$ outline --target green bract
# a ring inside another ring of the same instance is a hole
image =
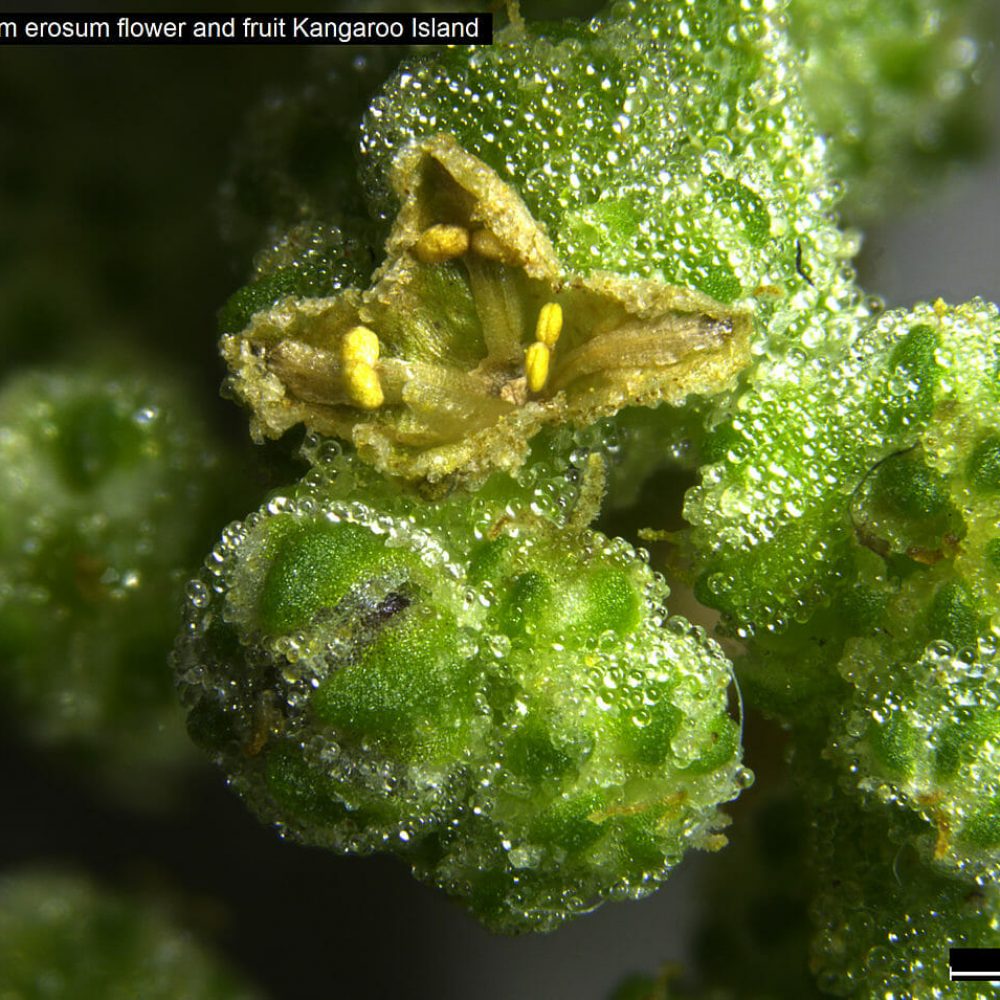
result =
[[[888,579],[955,556],[984,593],[991,587],[981,550],[990,540],[991,505],[949,493],[948,470],[962,470],[954,488],[966,491],[966,455],[989,436],[996,409],[995,371],[998,331],[997,309],[978,300],[950,309],[942,304],[886,313],[839,347],[794,352],[780,364],[759,366],[746,389],[716,416],[705,450],[718,460],[702,469],[702,483],[688,495],[685,509],[696,554],[697,592],[703,602],[721,609],[729,628],[741,637],[767,641],[760,647],[777,656],[785,635],[793,647],[828,628],[842,639],[863,634],[877,625],[892,587]],[[979,479],[988,480],[989,457],[984,449]],[[956,545],[975,523],[977,527],[958,555]]]
[[[562,521],[574,493],[564,475],[544,477],[540,467],[522,484],[494,476],[477,495],[430,505],[399,492],[352,458],[332,456],[327,442],[306,482],[228,529],[190,593],[187,624],[175,657],[192,735],[225,766],[232,782],[261,816],[297,839],[351,852],[392,851],[410,862],[416,874],[462,899],[485,924],[500,930],[548,929],[608,898],[635,898],[654,890],[689,846],[715,849],[724,842],[718,804],[734,797],[751,776],[740,765],[739,729],[727,709],[728,661],[701,631],[665,614],[666,587],[628,545]]]
[[[219,459],[207,444],[203,425],[190,414],[190,402],[173,389],[132,376],[114,376],[98,369],[71,373],[25,373],[8,381],[0,394],[0,672],[5,701],[18,728],[45,746],[71,748],[125,785],[149,786],[142,766],[167,765],[186,759],[186,746],[176,712],[167,660],[173,628],[169,609],[179,606],[183,582],[215,511]]]
[[[196,942],[191,934],[172,925],[157,909],[102,890],[78,875],[29,870],[0,877],[0,995],[11,998],[44,997],[54,1000],[133,1000],[138,996],[146,1000],[252,1000],[260,996]]]

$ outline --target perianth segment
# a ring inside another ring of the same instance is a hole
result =
[[[368,290],[347,289],[324,299],[289,300],[254,315],[246,331],[223,338],[223,350],[233,374],[229,384],[255,411],[254,435],[276,437],[300,421],[319,433],[351,439],[362,457],[386,473],[430,484],[476,484],[496,469],[516,470],[526,458],[530,438],[547,424],[587,425],[626,406],[654,406],[724,389],[749,360],[750,316],[690,289],[598,271],[576,275],[565,272],[544,227],[534,220],[517,192],[484,163],[461,148],[452,136],[438,135],[407,148],[397,158],[392,181],[402,205],[386,244],[386,258]]]

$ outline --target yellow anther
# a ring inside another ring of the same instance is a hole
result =
[[[414,255],[423,263],[439,263],[453,259],[462,255],[468,250],[470,241],[468,230],[461,226],[446,224],[437,224],[431,226],[422,233],[413,248]]]
[[[559,337],[563,322],[563,315],[561,306],[555,302],[545,303],[540,311],[536,325],[535,340],[550,348],[554,347]]]
[[[472,251],[483,258],[501,263],[516,263],[516,257],[493,233],[485,229],[481,229],[473,232],[470,239],[470,244]]]
[[[367,327],[357,326],[347,331],[343,338],[341,348],[341,360],[345,368],[354,364],[363,364],[370,367],[376,364],[380,355],[380,347],[377,335]]]
[[[344,335],[341,345],[341,357],[345,387],[349,398],[354,405],[364,409],[377,409],[384,401],[384,396],[375,366],[380,356],[380,347],[377,335],[367,327],[357,326],[352,328]]]
[[[550,350],[546,344],[537,341],[529,346],[525,353],[525,369],[529,390],[534,393],[538,393],[544,388],[549,374]]]
[[[948,311],[948,305],[940,296],[933,304],[933,309],[938,318],[944,318]]]
[[[372,410],[379,408],[384,403],[384,396],[377,372],[371,365],[361,362],[351,364],[345,367],[344,374],[347,392],[353,404],[363,409]]]

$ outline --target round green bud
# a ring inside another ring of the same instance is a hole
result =
[[[141,997],[151,1000],[253,1000],[261,995],[198,943],[189,932],[173,924],[158,908],[99,888],[82,876],[37,870],[28,870],[6,874],[0,881],[0,994],[6,997],[49,997],[60,1000],[88,997],[124,1000]]]
[[[473,498],[461,494],[429,504],[319,441],[312,443],[318,463],[300,486],[229,528],[189,591],[187,622],[176,648],[176,667],[192,735],[226,770],[231,782],[261,817],[296,839],[346,852],[392,851],[410,862],[417,876],[460,898],[487,926],[504,931],[551,928],[602,900],[642,896],[657,886],[689,847],[716,848],[722,844],[720,806],[752,779],[740,762],[739,725],[727,715],[728,661],[701,631],[665,614],[666,587],[630,547],[574,523],[565,469],[548,481],[536,471],[519,483],[494,475]]]

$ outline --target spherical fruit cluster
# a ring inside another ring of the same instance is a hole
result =
[[[883,557],[888,586],[883,585],[879,628],[858,636],[849,644],[838,668],[855,693],[834,731],[834,744],[863,791],[913,814],[901,820],[911,832],[919,829],[918,816],[927,824],[914,836],[932,860],[971,876],[995,878],[1000,869],[1000,732],[997,728],[1000,688],[996,657],[1000,633],[1000,565],[995,557],[1000,509],[1000,401],[996,377],[997,350],[1000,345],[996,310],[982,305],[955,310],[955,322],[926,328],[925,401],[911,391],[914,409],[922,411],[908,446],[889,455],[862,482],[855,496],[854,517],[859,541]]]
[[[745,638],[748,650],[738,665],[748,698],[797,725],[802,756],[822,752],[835,766],[823,781],[843,784],[856,798],[840,792],[818,831],[828,822],[845,844],[818,850],[830,882],[814,908],[826,925],[816,944],[822,987],[838,995],[939,988],[943,975],[926,948],[984,942],[996,917],[995,882],[1000,861],[997,644],[1000,627],[1000,577],[992,554],[1000,515],[1000,394],[996,378],[1000,325],[996,307],[977,300],[962,306],[928,305],[886,313],[859,332],[853,343],[834,354],[802,351],[792,368],[765,368],[711,432],[718,457],[688,499],[704,600],[722,608],[729,627]],[[877,845],[889,839],[884,858],[854,853],[856,844]],[[903,877],[891,869],[901,858],[910,868]]]
[[[171,924],[157,909],[100,889],[79,875],[28,869],[0,878],[0,994],[6,997],[102,998],[120,1000],[142,997],[151,1000],[253,1000],[260,995],[197,944],[189,933]]]
[[[166,610],[179,604],[184,578],[213,518],[218,461],[182,393],[133,376],[117,377],[99,369],[60,373],[24,373],[9,380],[0,395],[0,680],[19,727],[43,745],[69,747],[127,783],[139,760],[153,766],[185,759],[186,743],[176,710],[167,660],[173,627]]]
[[[713,849],[724,842],[719,804],[734,797],[751,776],[740,765],[739,728],[728,712],[729,664],[702,632],[665,615],[666,587],[627,544],[563,522],[569,496],[565,473],[548,480],[536,470],[526,485],[495,475],[479,493],[428,505],[372,473],[351,455],[319,462],[304,484],[228,529],[190,592],[187,623],[175,656],[192,735],[220,761],[256,812],[297,839],[351,852],[392,851],[411,863],[417,876],[461,897],[488,926],[505,931],[550,928],[606,899],[638,897],[652,891],[690,846]]]

